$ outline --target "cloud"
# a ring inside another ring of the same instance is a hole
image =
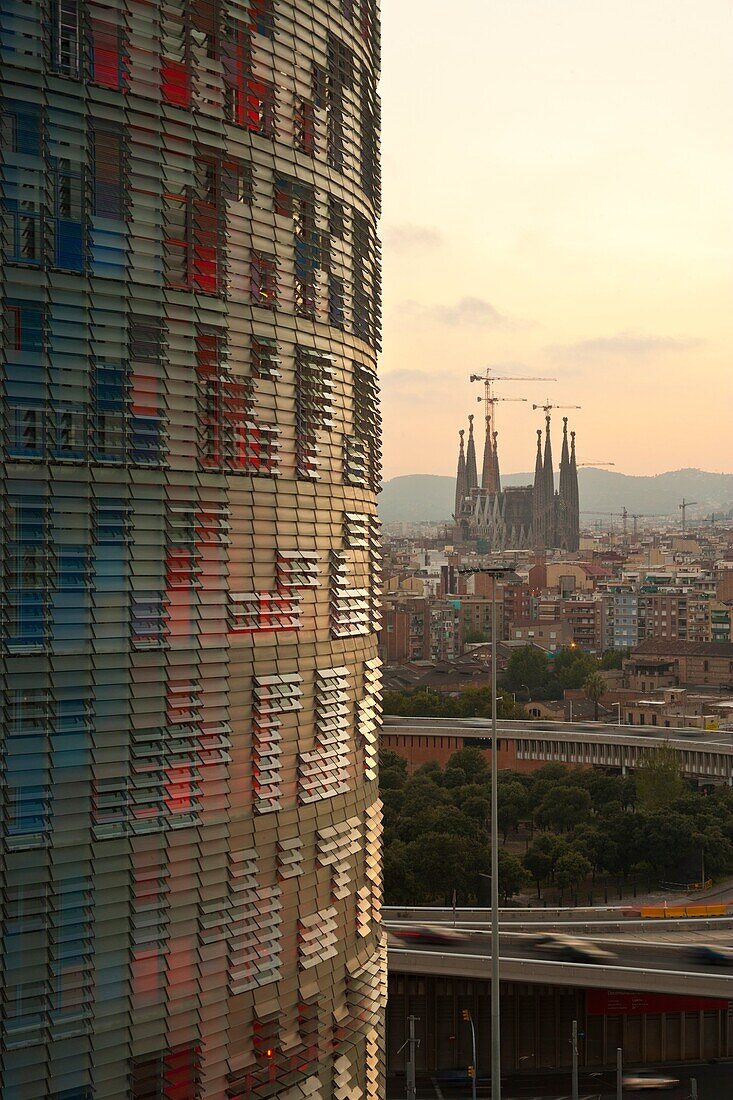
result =
[[[383,236],[385,246],[395,251],[402,251],[406,252],[415,249],[435,248],[441,246],[444,240],[442,235],[436,228],[410,223],[399,223],[385,229]]]
[[[430,305],[411,300],[404,301],[398,305],[396,311],[402,321],[409,321],[423,323],[431,323],[453,327],[493,328],[502,327],[514,327],[515,323],[501,313],[488,301],[479,297],[466,296],[451,305],[436,304]]]
[[[456,394],[456,374],[446,370],[427,371],[408,368],[401,368],[381,374],[382,394],[397,402],[405,402],[412,406],[421,405],[430,405],[436,407],[438,402],[442,405],[453,400]]]
[[[655,335],[647,335],[625,332],[613,336],[588,339],[565,345],[552,345],[547,350],[551,357],[557,362],[576,363],[588,360],[609,359],[623,359],[636,360],[667,352],[682,352],[702,346],[706,342],[700,338],[684,337],[679,338]]]

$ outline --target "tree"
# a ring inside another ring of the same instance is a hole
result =
[[[499,772],[499,821],[505,835],[533,813],[546,829],[535,837],[521,863],[536,882],[538,898],[542,883],[555,880],[562,889],[575,888],[588,871],[578,858],[586,860],[591,872],[625,876],[643,866],[665,879],[690,883],[705,875],[723,875],[733,872],[733,790],[695,791],[682,780],[675,751],[667,743],[651,749],[635,780],[607,775],[598,769],[572,770],[561,764],[550,764],[531,774],[503,771]],[[403,759],[389,751],[382,754],[381,789],[384,811],[384,865],[386,898],[389,904],[449,903],[454,888],[467,903],[475,898],[489,868],[488,820],[490,815],[490,771],[484,753],[469,747],[454,754],[445,770],[433,760],[409,776]],[[512,855],[504,851],[499,886],[506,898],[524,887]],[[635,809],[636,787],[640,791]]]
[[[485,826],[490,817],[490,801],[489,797],[480,795],[469,795],[461,804],[463,813]]]
[[[502,830],[504,842],[506,844],[509,828],[516,829],[519,823],[527,814],[529,810],[529,801],[526,790],[522,784],[516,781],[500,783],[498,790],[498,812],[499,826]]]
[[[414,871],[420,900],[424,902],[448,903],[454,889],[463,899],[472,900],[476,898],[480,874],[488,872],[490,864],[488,848],[485,842],[434,832],[424,832],[407,846],[407,857]]]
[[[404,706],[403,713],[419,717],[440,717],[445,716],[445,699],[437,692],[424,689],[407,696]]]
[[[545,833],[537,837],[530,846],[523,861],[526,868],[535,879],[538,899],[540,896],[540,886],[542,882],[552,878],[559,857],[567,848],[567,842],[553,834]]]
[[[594,703],[594,720],[598,722],[599,708],[599,701],[606,691],[606,684],[603,678],[597,670],[589,674],[582,685],[587,698]]]
[[[574,849],[569,849],[558,858],[555,869],[555,882],[562,892],[566,889],[577,890],[578,885],[590,875],[592,870],[591,863],[582,853]]]
[[[598,669],[598,662],[595,657],[573,646],[574,647],[565,647],[556,654],[553,664],[553,671],[562,689],[574,689],[582,687],[585,680]]]
[[[529,692],[532,698],[545,698],[548,687],[549,676],[547,658],[544,652],[533,646],[523,646],[514,650],[509,659],[506,672],[503,679],[503,686],[510,691],[519,692]]]
[[[663,876],[683,881],[694,874],[700,866],[699,860],[700,846],[699,841],[690,827],[690,821],[683,814],[666,810],[648,815],[643,822],[639,847],[645,862],[656,869]]]
[[[418,768],[414,773],[414,778],[426,778],[439,785],[443,782],[443,772],[440,763],[436,760],[429,760]]]
[[[601,659],[600,666],[601,670],[620,670],[623,666],[623,661],[629,654],[629,649],[609,649],[604,652]]]
[[[596,824],[578,826],[574,831],[571,840],[572,847],[588,859],[592,868],[593,876],[599,872],[605,870],[614,865],[617,858],[614,839],[610,835],[608,830]]]
[[[480,749],[469,746],[454,752],[447,761],[446,770],[454,768],[462,769],[466,776],[466,782],[473,784],[477,783],[488,782],[490,777],[490,767],[483,753]]]
[[[399,716],[405,714],[404,705],[406,698],[405,694],[400,692],[387,690],[383,695],[383,709],[385,714]]]
[[[408,855],[408,846],[403,841],[395,840],[385,846],[383,859],[384,891],[385,903],[389,905],[403,905],[416,901],[417,885],[413,868]]]
[[[561,831],[566,831],[586,820],[590,817],[592,807],[591,796],[587,790],[578,786],[563,785],[553,787],[545,796],[536,811],[537,824],[553,826]]]
[[[525,889],[530,879],[529,874],[518,857],[500,848],[499,853],[499,889],[503,896],[505,905],[511,896],[513,897]]]
[[[382,790],[403,788],[407,778],[407,764],[404,758],[391,751],[381,751],[380,756],[380,786]]]
[[[650,748],[645,752],[642,764],[636,772],[636,790],[638,806],[643,810],[652,811],[665,809],[682,796],[686,789],[677,752],[667,740],[663,744]]]
[[[594,769],[578,773],[576,779],[577,785],[582,785],[590,792],[594,810],[598,812],[602,811],[604,807],[613,802],[623,803],[626,793],[626,780],[619,776],[612,776],[598,770]]]
[[[409,693],[393,691],[385,691],[383,699],[384,714],[396,716],[437,717],[482,717],[489,718],[491,714],[491,690],[489,686],[467,688],[457,696],[448,695],[429,689],[422,689]],[[511,698],[497,694],[497,716],[504,719],[521,718],[525,716],[523,708],[515,703]]]
[[[642,815],[627,812],[617,809],[615,813],[602,816],[599,820],[599,826],[608,839],[604,859],[606,868],[610,873],[627,876],[631,869],[641,861],[644,845],[642,838],[644,820]]]

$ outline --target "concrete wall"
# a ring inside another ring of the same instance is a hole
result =
[[[601,1067],[615,1064],[616,1048],[622,1046],[626,1065],[641,1065],[669,1061],[692,1061],[728,1057],[733,1054],[733,1027],[728,1018],[728,1002],[634,994],[607,994],[601,991],[502,982],[502,1067],[507,1070],[534,1070],[570,1066],[571,1056],[570,1037],[573,1018],[578,1020],[580,1036],[579,1051],[581,1066]],[[477,1028],[480,1076],[488,1072],[490,1041],[490,983],[461,979],[390,974],[387,1015],[387,1072],[396,1074],[404,1069],[405,1052],[397,1053],[407,1037],[407,1016],[417,1015],[416,1034],[421,1040],[417,1055],[418,1072],[429,1073],[467,1067],[472,1062],[470,1027],[461,1020],[461,1009],[470,1008]]]

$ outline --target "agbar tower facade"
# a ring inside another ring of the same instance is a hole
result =
[[[376,779],[379,672],[376,656],[378,553],[379,416],[375,364],[379,335],[378,16],[373,0],[0,0],[2,146],[0,168],[2,351],[2,544],[4,583],[0,637],[2,724],[2,1018],[0,1022],[0,1093],[8,1100],[374,1098],[380,1095],[385,956],[380,929],[380,815]]]

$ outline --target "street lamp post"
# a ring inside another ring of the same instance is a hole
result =
[[[492,765],[491,770],[491,940],[492,944],[491,963],[491,1100],[501,1100],[500,1006],[499,939],[498,829],[498,759],[497,714],[496,585],[499,578],[512,570],[512,566],[497,565],[464,569],[459,572],[470,574],[482,573],[492,576],[491,694]]]
[[[472,1100],[477,1100],[477,1056],[476,1033],[474,1022],[472,1016],[471,1011],[467,1009],[462,1009],[462,1016],[463,1020],[469,1023],[471,1028],[472,1042],[472,1065],[471,1069],[472,1091]]]

